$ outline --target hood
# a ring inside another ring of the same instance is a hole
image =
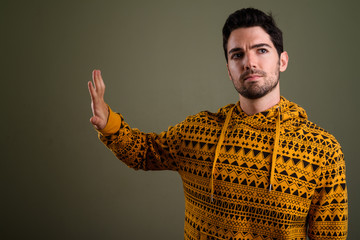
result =
[[[295,103],[292,102],[281,96],[280,102],[269,109],[259,113],[252,115],[248,115],[242,110],[240,106],[240,101],[235,104],[230,104],[225,107],[220,109],[219,112],[225,118],[227,117],[232,108],[234,108],[233,111],[234,114],[231,119],[230,124],[237,118],[244,119],[248,118],[253,122],[259,122],[260,125],[273,124],[278,116],[278,110],[280,107],[281,113],[281,124],[293,124],[296,122],[300,122],[303,120],[307,121],[307,115],[304,109]]]

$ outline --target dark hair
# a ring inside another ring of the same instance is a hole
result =
[[[283,51],[283,43],[282,32],[276,25],[275,21],[272,16],[271,13],[268,15],[261,11],[257,9],[251,8],[244,8],[236,11],[228,17],[226,21],[222,30],[223,38],[223,47],[225,54],[226,61],[228,61],[227,57],[227,45],[229,37],[232,31],[239,28],[244,27],[249,27],[260,26],[269,36],[277,51],[279,56]]]

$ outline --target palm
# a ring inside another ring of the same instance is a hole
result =
[[[108,107],[104,100],[105,86],[105,85],[102,78],[100,70],[94,70],[92,74],[93,78],[93,85],[91,81],[88,82],[88,86],[91,98],[91,106],[93,114],[93,116],[90,120],[93,125],[98,129],[102,129],[106,126],[108,115]]]

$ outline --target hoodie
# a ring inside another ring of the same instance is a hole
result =
[[[117,157],[131,168],[146,170],[176,170],[182,178],[185,198],[185,214],[184,239],[277,239],[306,240],[306,235],[311,239],[346,239],[348,213],[344,158],[340,145],[332,135],[308,120],[305,110],[282,96],[280,102],[268,110],[250,116],[243,112],[239,103],[225,106],[216,113],[205,111],[188,117],[182,122],[162,133],[143,133],[136,129],[130,128],[121,115],[110,111],[107,126],[99,132],[99,138]]]

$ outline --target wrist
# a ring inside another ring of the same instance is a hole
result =
[[[120,115],[112,111],[109,105],[106,104],[107,108],[107,112],[108,114],[106,124],[103,129],[100,129],[98,130],[101,134],[106,135],[110,135],[116,133],[120,128],[121,120]]]

